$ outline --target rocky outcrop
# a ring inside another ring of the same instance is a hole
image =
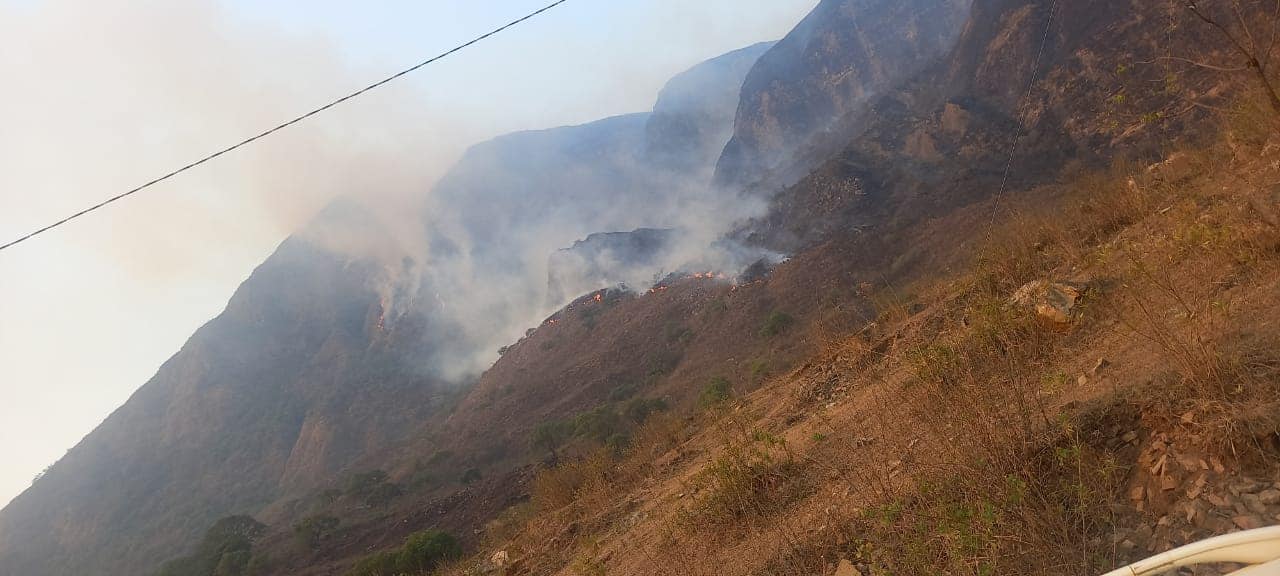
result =
[[[1117,1],[1089,0],[1066,6],[1046,0],[975,0],[969,19],[948,55],[868,103],[858,117],[843,127],[841,145],[786,190],[773,195],[770,213],[754,227],[756,241],[783,251],[797,251],[832,235],[900,228],[906,221],[939,216],[1003,190],[1026,190],[1054,178],[1067,165],[1095,165],[1113,160],[1117,152],[1138,157],[1198,136],[1209,109],[1188,101],[1200,98],[1223,106],[1241,86],[1227,75],[1187,65],[1175,68],[1152,65],[1174,45],[1209,62],[1223,61],[1224,43],[1208,27],[1195,25],[1180,7],[1132,0]],[[1151,24],[1157,21],[1177,23],[1173,30]],[[786,41],[760,59],[762,67]]]
[[[875,99],[944,56],[961,33],[971,0],[823,0],[803,22],[761,57],[744,82],[732,137],[717,165],[716,179],[719,184],[736,187],[750,185],[768,176],[770,185],[785,184],[804,174],[811,162],[820,162],[829,153],[839,149],[850,125]]]

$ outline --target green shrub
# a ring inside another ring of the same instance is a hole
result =
[[[383,506],[402,494],[402,489],[396,484],[390,482],[387,473],[381,470],[374,470],[354,475],[348,480],[345,491],[346,495],[356,498],[370,506]]]
[[[709,407],[721,404],[729,399],[732,394],[732,388],[728,379],[722,376],[712,379],[703,389],[700,396],[700,404],[704,407]]]
[[[760,337],[771,338],[789,329],[794,323],[794,318],[785,312],[779,311],[773,311],[766,319],[759,332]]]
[[[376,553],[359,560],[345,576],[396,576],[412,574],[424,574],[434,569],[444,562],[460,557],[462,551],[459,543],[451,534],[437,530],[427,530],[412,534],[400,548]]]
[[[750,367],[750,371],[752,382],[759,382],[769,375],[769,366],[767,361],[762,359],[752,360]]]
[[[614,434],[619,431],[620,423],[617,413],[610,406],[601,406],[579,414],[574,418],[574,434],[601,443]]]
[[[640,398],[635,398],[628,402],[625,406],[623,411],[626,418],[635,425],[643,424],[652,414],[665,411],[667,408],[667,404],[663,399],[657,398],[650,399]]]
[[[478,468],[470,468],[466,470],[461,478],[461,482],[466,485],[469,485],[482,479],[482,474]]]
[[[293,526],[294,533],[299,542],[309,548],[315,548],[325,539],[333,534],[340,522],[338,518],[325,514],[316,514],[305,518]]]
[[[558,451],[574,434],[574,423],[564,420],[554,420],[538,424],[533,431],[531,440],[534,447],[547,450],[551,453],[552,459],[558,459]]]
[[[242,515],[222,518],[208,529],[195,553],[165,563],[156,576],[248,576],[247,568],[250,563],[252,545],[266,531],[266,526],[249,516]]]
[[[347,572],[347,576],[398,576],[398,551],[385,551],[369,555],[360,560]]]
[[[608,452],[615,456],[619,456],[623,454],[631,442],[630,436],[622,433],[616,433],[607,438],[604,442],[604,446]]]
[[[428,530],[415,533],[410,536],[399,552],[398,565],[399,570],[412,574],[428,572],[444,562],[461,556],[461,546],[453,536],[445,532],[437,530]]]

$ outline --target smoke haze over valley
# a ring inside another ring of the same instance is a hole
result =
[[[689,6],[667,2],[662,27],[663,48],[655,52],[624,41],[606,42],[574,23],[627,18],[634,23],[657,22],[647,6],[582,7],[543,29],[518,32],[474,52],[467,62],[442,62],[438,67],[222,162],[80,222],[60,234],[0,256],[6,270],[0,280],[0,351],[6,473],[0,480],[0,499],[10,498],[119,403],[200,324],[220,311],[228,295],[282,236],[299,229],[335,196],[348,195],[377,223],[378,235],[323,232],[328,247],[395,263],[408,254],[422,260],[428,250],[420,205],[433,185],[474,141],[515,128],[540,128],[648,108],[667,78],[697,61],[757,40],[780,37],[809,2],[772,3],[747,23],[705,25],[731,2]],[[308,3],[301,19],[290,3],[187,2],[167,4],[57,1],[0,1],[0,28],[10,47],[0,58],[13,84],[27,87],[0,97],[5,136],[0,136],[0,165],[4,172],[0,229],[6,239],[37,227],[68,208],[120,191],[382,73],[480,31],[531,3],[504,2],[482,11],[454,2],[431,7],[432,19],[412,17],[425,8],[375,2],[355,18],[344,6]],[[561,37],[531,64],[511,61],[512,49],[545,35]],[[582,66],[600,69],[587,90],[564,88],[585,82]],[[680,34],[685,24],[706,31],[695,43]],[[484,358],[494,355],[499,337],[490,335]],[[620,36],[648,33],[645,23]],[[597,46],[591,57],[578,47]],[[46,77],[55,68],[70,73]]]
[[[333,0],[1,0],[0,241],[16,237],[289,118],[299,119],[114,203],[101,204],[0,251],[0,576],[858,576],[868,574],[1099,574],[1190,542],[1280,521],[1280,328],[1280,184],[1279,44],[1256,41],[1280,29],[1280,2],[1248,0],[1155,3],[1144,0],[526,0],[349,3]]]

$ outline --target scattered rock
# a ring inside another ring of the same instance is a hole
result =
[[[1263,527],[1265,524],[1260,518],[1250,515],[1240,515],[1235,517],[1231,520],[1237,527],[1243,530],[1249,530]]]
[[[862,572],[847,559],[842,559],[835,571],[835,576],[863,576]]]
[[[1137,431],[1129,431],[1122,436],[1121,440],[1127,443],[1132,443],[1137,440],[1138,436]]]
[[[1105,358],[1099,358],[1092,368],[1090,372],[1096,376],[1103,370],[1110,366],[1112,363]]]
[[[969,112],[959,105],[952,103],[947,103],[944,107],[941,117],[941,124],[944,130],[949,132],[962,134],[967,130],[970,120],[970,116]]]
[[[1270,506],[1280,505],[1280,490],[1272,488],[1261,491],[1257,495],[1258,499],[1263,505]]]
[[[1080,284],[1061,282],[1051,282],[1043,280],[1037,280],[1024,285],[1016,291],[1010,300],[1015,304],[1034,309],[1040,317],[1058,324],[1068,324],[1071,320],[1071,316],[1079,300],[1085,293],[1086,287]]]
[[[1260,482],[1246,479],[1244,479],[1234,482],[1230,486],[1230,490],[1234,495],[1249,494],[1254,494],[1258,493],[1264,489],[1266,485]]]
[[[1255,494],[1245,494],[1241,496],[1241,500],[1247,509],[1256,514],[1266,514],[1268,511],[1268,506],[1263,503],[1259,495]]]
[[[502,550],[494,553],[490,556],[489,561],[490,565],[496,568],[504,568],[509,562],[509,552]]]
[[[1129,495],[1130,499],[1136,502],[1141,501],[1145,498],[1145,488],[1140,485],[1134,487],[1130,490]]]

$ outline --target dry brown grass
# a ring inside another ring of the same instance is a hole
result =
[[[1111,536],[1135,454],[1107,440],[1118,411],[1139,413],[1124,425],[1191,428],[1225,459],[1276,453],[1280,416],[1280,364],[1262,336],[1253,332],[1261,312],[1278,310],[1274,302],[1249,302],[1246,296],[1278,274],[1278,232],[1245,197],[1262,187],[1224,187],[1223,182],[1280,182],[1280,165],[1257,145],[1247,150],[1238,140],[1200,150],[1182,150],[1155,167],[1121,162],[1107,170],[1070,175],[1040,206],[1014,204],[1007,225],[993,231],[968,274],[932,283],[918,278],[907,292],[886,286],[862,294],[881,312],[874,326],[835,338],[812,371],[798,370],[713,415],[688,421],[669,414],[645,425],[623,457],[599,452],[540,474],[525,527],[506,546],[528,554],[527,573],[611,574],[621,555],[653,574],[752,574],[776,576],[830,574],[840,559],[852,560],[873,574],[1076,574],[1104,572],[1118,561]],[[1023,282],[1080,278],[1091,286],[1071,324],[1051,326],[1008,300]],[[1101,356],[1130,358],[1125,380],[1102,386],[1078,375]],[[627,520],[630,502],[647,501],[645,520]],[[1065,398],[1092,400],[1085,410]],[[703,457],[671,458],[687,449]]]

